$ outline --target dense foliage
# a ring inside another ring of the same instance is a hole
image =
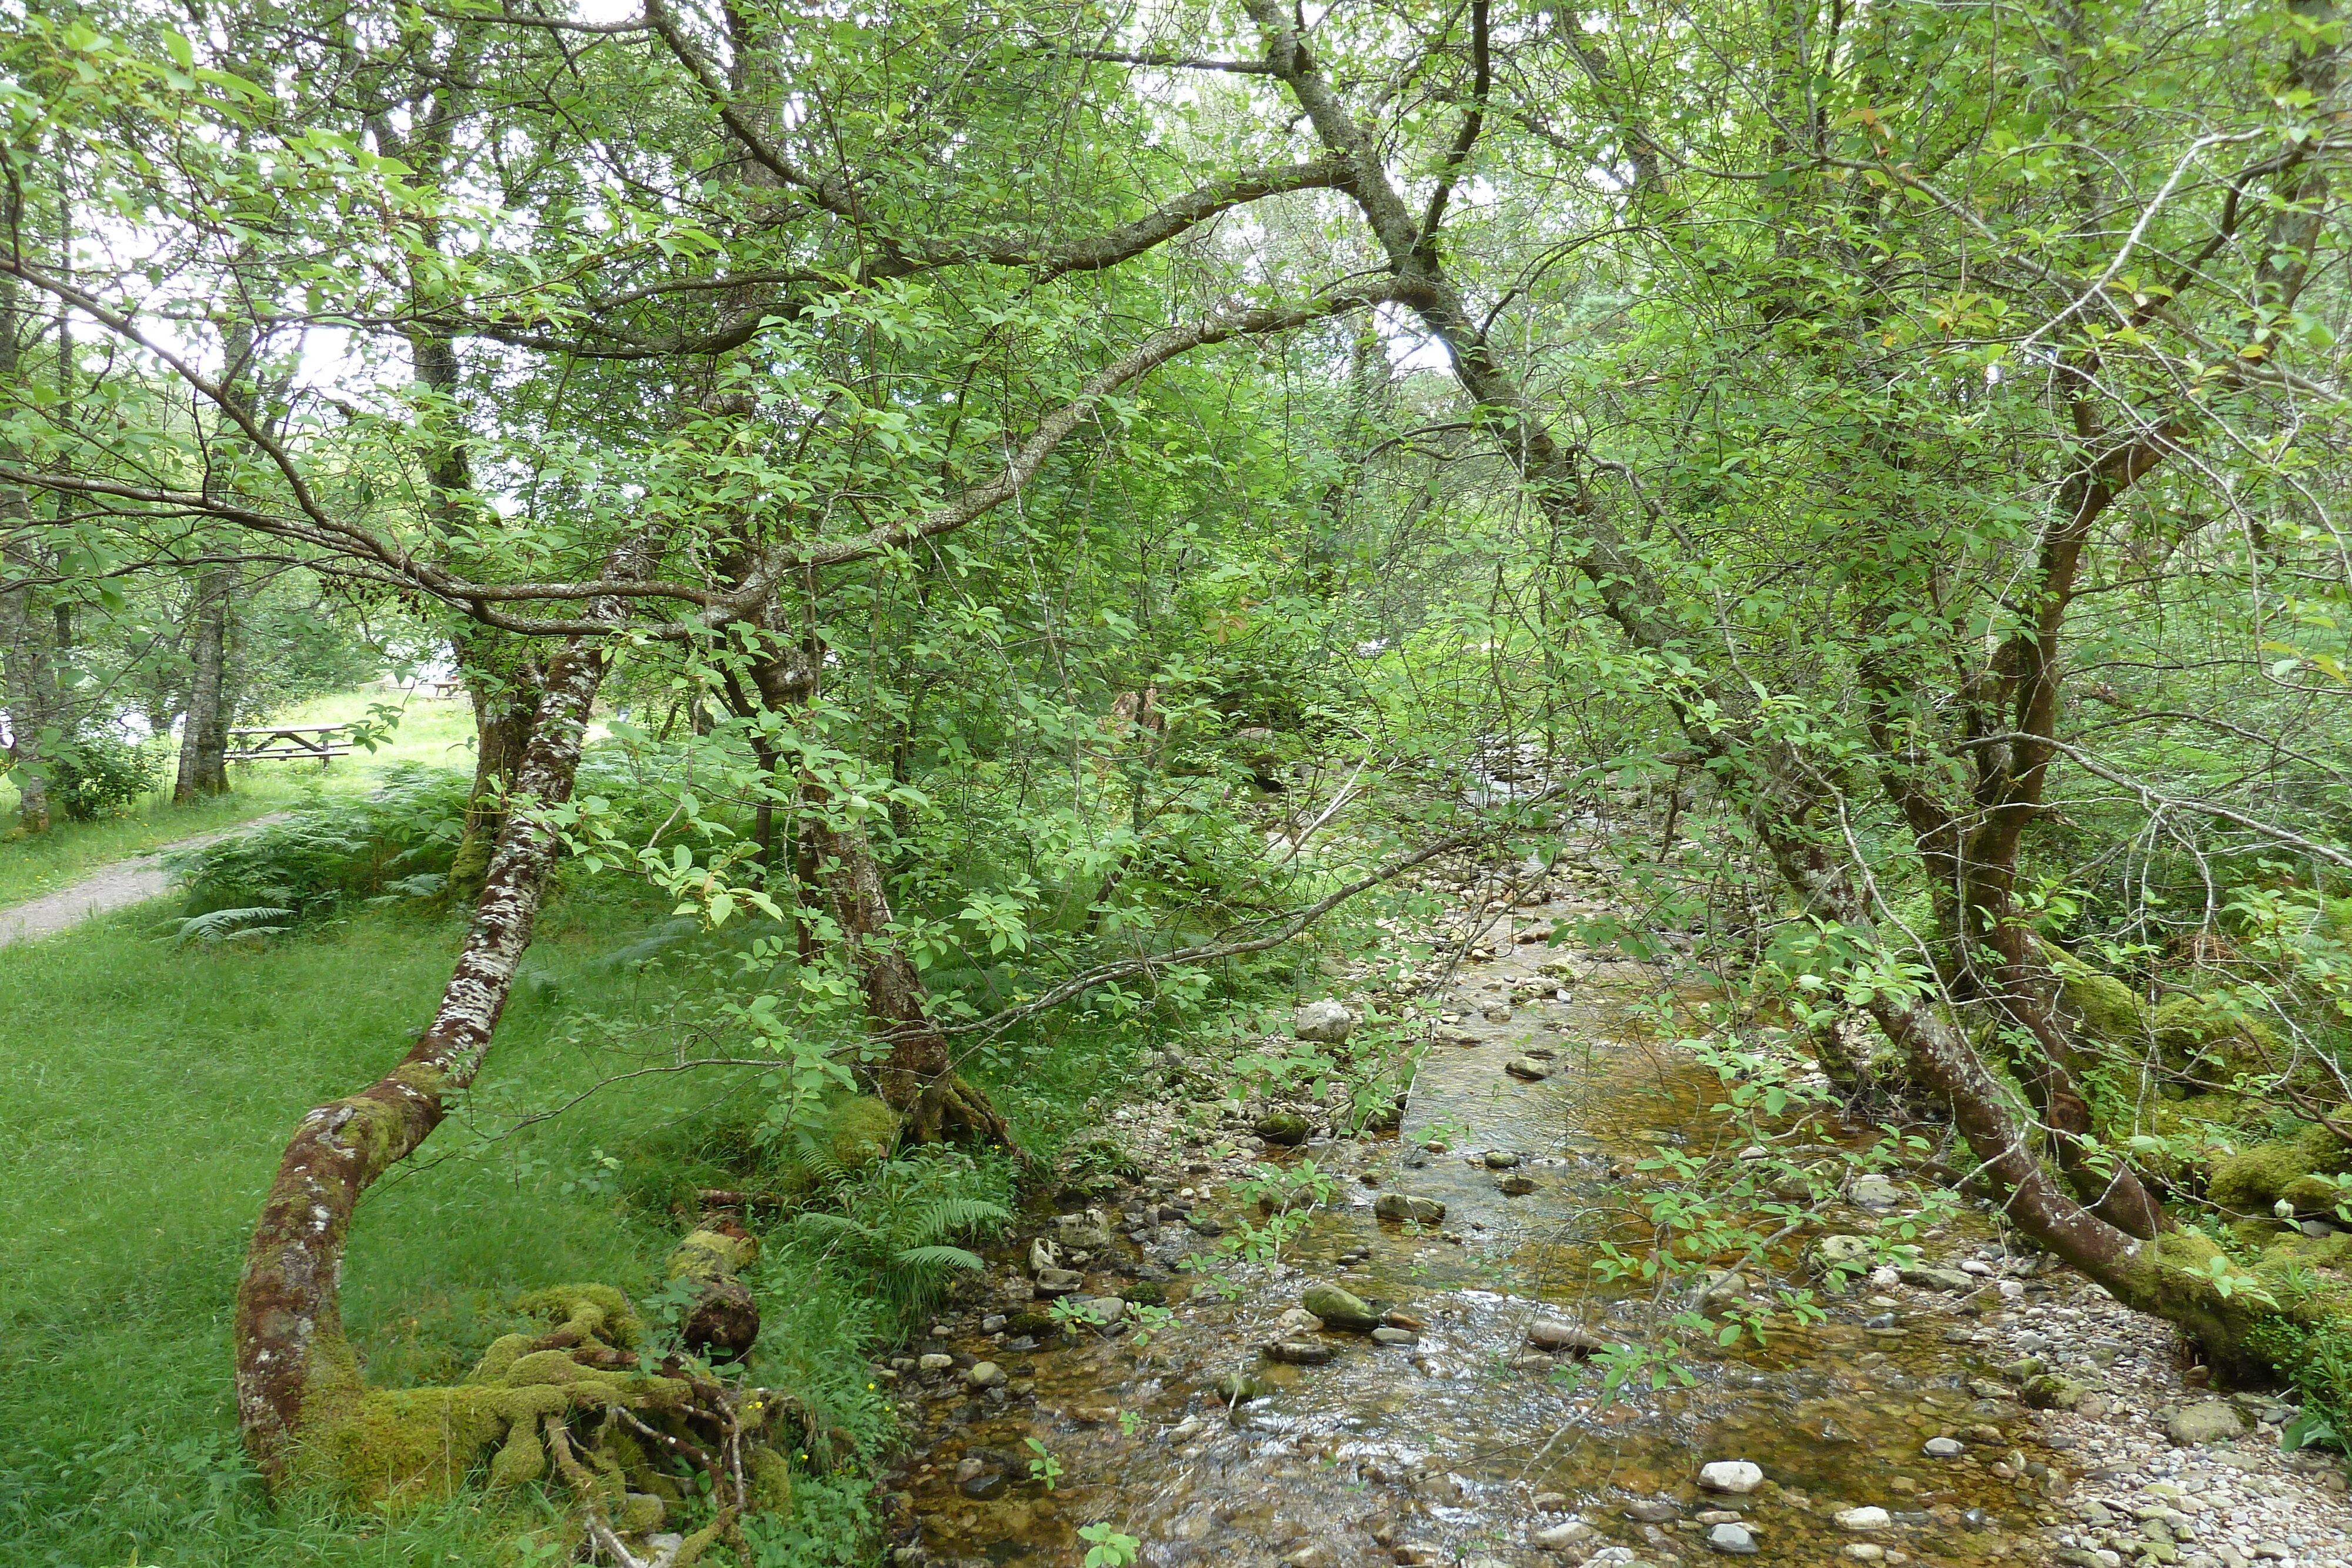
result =
[[[250,1254],[247,1302],[336,1275],[286,1235],[313,1199],[341,1226],[475,1082],[550,894],[653,899],[613,963],[692,973],[657,1018],[597,1018],[578,1037],[629,1067],[722,1061],[758,1086],[743,1160],[765,1173],[870,1090],[918,1143],[1013,1141],[996,1103],[1173,1032],[1213,1032],[1297,957],[1262,937],[1404,847],[1469,831],[1516,857],[1556,849],[1556,812],[1611,792],[1655,809],[1623,867],[1650,902],[1589,933],[1633,946],[1692,936],[1726,981],[1715,1040],[1757,1076],[1818,1063],[1846,1106],[1934,1117],[1955,1177],[1988,1183],[2023,1229],[2240,1370],[2276,1368],[2347,1407],[2344,1257],[2279,1222],[2343,1213],[2352,1096],[2347,627],[2343,20],[2331,0],[2228,4],[1421,5],[894,4],[872,9],[228,6],[194,20],[133,0],[28,11],[1,47],[0,137],[12,246],[0,268],[0,634],[12,767],[82,814],[131,787],[107,724],[161,734],[446,655],[480,719],[473,779],[419,776],[195,857],[193,911],[261,938],[373,898],[476,912],[436,1021],[386,1082],[426,1103],[323,1198],[298,1132]],[[790,1235],[870,1294],[917,1301],[1003,1173],[898,1165]],[[251,1311],[239,1336],[248,1443],[274,1480],[310,1405]],[[1317,927],[1334,945],[1376,943],[1361,903]]]

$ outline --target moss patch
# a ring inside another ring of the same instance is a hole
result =
[[[2315,1123],[2306,1126],[2293,1137],[2259,1144],[2217,1161],[2208,1194],[2217,1205],[2243,1213],[2265,1213],[2282,1197],[2315,1212],[2333,1207],[2338,1189],[2333,1182],[2318,1178],[2352,1170],[2352,1148]]]

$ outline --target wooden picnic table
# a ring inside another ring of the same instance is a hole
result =
[[[271,726],[232,728],[227,733],[229,747],[224,755],[226,761],[299,760],[317,759],[324,768],[334,757],[349,755],[354,749],[347,739],[349,725],[322,725],[319,726]]]

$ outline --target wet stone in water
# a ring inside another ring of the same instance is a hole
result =
[[[1334,1351],[1329,1345],[1314,1341],[1301,1340],[1284,1340],[1272,1343],[1264,1347],[1268,1359],[1280,1363],[1299,1365],[1318,1365],[1329,1363],[1334,1357]]]
[[[1340,1287],[1328,1283],[1319,1283],[1310,1287],[1303,1293],[1301,1303],[1305,1310],[1334,1330],[1353,1333],[1369,1332],[1381,1322],[1380,1314],[1361,1300]]]
[[[1511,1172],[1498,1177],[1496,1184],[1497,1190],[1506,1197],[1524,1197],[1535,1193],[1538,1185],[1533,1177],[1522,1172]]]
[[[1512,1076],[1528,1081],[1541,1081],[1549,1078],[1551,1071],[1549,1064],[1526,1055],[1512,1057],[1505,1064],[1505,1071]]]
[[[1745,1555],[1757,1553],[1758,1547],[1752,1534],[1742,1523],[1722,1522],[1714,1525],[1706,1535],[1706,1544],[1715,1551],[1732,1555]]]
[[[1734,1495],[1742,1495],[1754,1491],[1763,1481],[1763,1473],[1759,1466],[1744,1459],[1709,1462],[1700,1469],[1699,1484],[1707,1490]]]
[[[1293,1146],[1305,1142],[1311,1132],[1311,1125],[1305,1117],[1294,1113],[1279,1113],[1265,1117],[1255,1124],[1253,1131],[1267,1143]]]
[[[1957,1458],[1964,1452],[1964,1445],[1955,1438],[1940,1436],[1927,1440],[1923,1450],[1927,1457],[1940,1458]]]

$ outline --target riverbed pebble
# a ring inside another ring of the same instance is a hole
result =
[[[1732,1522],[1718,1522],[1709,1530],[1706,1538],[1707,1545],[1716,1552],[1734,1555],[1756,1554],[1758,1547],[1754,1537],[1743,1524]]]
[[[1703,1465],[1699,1473],[1699,1485],[1709,1490],[1725,1494],[1742,1495],[1752,1492],[1762,1483],[1764,1477],[1761,1469],[1752,1462],[1745,1460],[1718,1460]]]

